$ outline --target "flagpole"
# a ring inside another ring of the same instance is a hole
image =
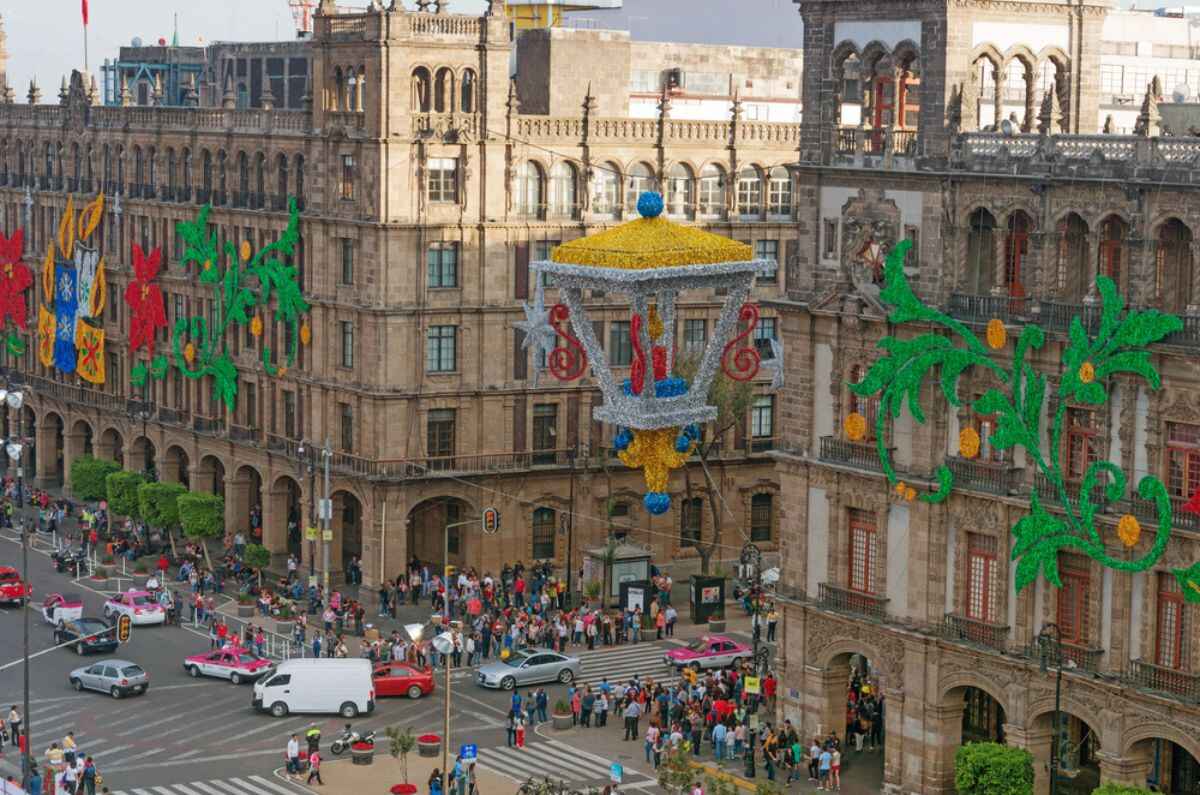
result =
[[[89,71],[88,56],[88,0],[82,0],[81,6],[84,38],[83,39],[85,64],[85,73]]]

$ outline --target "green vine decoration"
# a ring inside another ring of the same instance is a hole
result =
[[[935,328],[910,339],[884,338],[877,344],[884,352],[859,383],[847,385],[858,396],[879,395],[880,403],[876,418],[876,442],[880,463],[890,485],[899,484],[887,443],[887,418],[897,418],[906,404],[916,422],[925,422],[919,394],[928,375],[940,368],[940,387],[950,405],[959,407],[958,380],[969,367],[981,367],[991,372],[1003,388],[991,388],[971,404],[976,412],[998,418],[990,443],[998,450],[1024,449],[1052,489],[1063,515],[1048,513],[1035,486],[1030,496],[1030,511],[1014,524],[1017,591],[1022,590],[1041,574],[1056,587],[1061,587],[1057,556],[1061,549],[1076,550],[1110,568],[1129,572],[1149,570],[1161,558],[1171,534],[1172,505],[1165,485],[1155,476],[1142,477],[1136,488],[1139,497],[1154,503],[1158,527],[1148,551],[1130,560],[1112,555],[1096,526],[1096,511],[1123,498],[1128,480],[1119,467],[1107,461],[1094,461],[1086,471],[1073,498],[1059,463],[1063,421],[1069,404],[1104,405],[1110,397],[1103,380],[1121,371],[1141,376],[1156,391],[1162,384],[1146,347],[1184,326],[1178,317],[1153,310],[1125,310],[1112,280],[1100,276],[1097,281],[1102,307],[1098,331],[1090,338],[1079,316],[1072,318],[1063,357],[1063,374],[1056,391],[1057,407],[1049,426],[1049,455],[1043,457],[1041,415],[1047,395],[1047,379],[1029,364],[1030,353],[1043,347],[1046,335],[1038,325],[1024,324],[1014,345],[1010,369],[991,355],[1007,347],[1007,332],[999,319],[990,321],[985,342],[961,322],[925,304],[912,291],[902,268],[909,241],[902,241],[888,253],[880,299],[893,307],[888,319],[893,324],[925,324]],[[1200,562],[1173,572],[1189,602],[1200,602]],[[918,497],[926,503],[940,503],[948,497],[955,482],[951,470],[943,464],[936,471],[937,488]],[[1141,530],[1135,517],[1126,514],[1118,526],[1119,541],[1130,550],[1138,543]],[[1102,490],[1099,504],[1093,501],[1096,490]]]
[[[238,389],[236,368],[227,349],[227,330],[248,325],[255,337],[262,337],[264,321],[257,308],[264,314],[270,311],[274,297],[274,319],[285,324],[288,331],[281,365],[272,364],[272,350],[264,339],[260,345],[262,366],[270,376],[282,376],[295,362],[299,345],[308,343],[312,332],[302,317],[310,310],[299,286],[297,269],[285,261],[294,254],[299,238],[299,212],[294,198],[289,197],[289,222],[279,239],[254,252],[247,240],[239,246],[228,240],[219,248],[214,234],[209,233],[207,221],[212,205],[204,205],[194,221],[178,222],[177,229],[185,244],[182,261],[197,266],[201,284],[213,285],[216,316],[212,321],[201,315],[177,318],[172,330],[170,359],[165,355],[156,356],[147,366],[143,363],[134,368],[131,379],[135,385],[145,384],[147,377],[164,378],[172,363],[182,375],[192,379],[212,376],[214,396],[233,411]],[[219,267],[223,255],[226,265]]]

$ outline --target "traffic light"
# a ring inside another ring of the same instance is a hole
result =
[[[130,639],[131,631],[131,618],[127,615],[122,615],[118,618],[117,627],[117,638],[120,644],[126,643]]]
[[[495,507],[488,507],[483,510],[481,519],[482,521],[482,531],[486,534],[495,534],[500,528],[500,513]]]

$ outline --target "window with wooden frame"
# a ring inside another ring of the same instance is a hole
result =
[[[1090,465],[1101,458],[1102,427],[1100,427],[1098,414],[1095,410],[1071,407],[1067,409],[1065,426],[1066,444],[1063,449],[1063,472],[1066,479],[1071,482],[1080,482]]]
[[[532,557],[536,559],[546,559],[555,557],[555,510],[545,507],[540,507],[534,510],[532,518]]]
[[[997,540],[995,536],[976,533],[967,533],[966,579],[966,613],[968,618],[986,623],[996,623],[998,612],[998,595]]]
[[[1166,483],[1170,496],[1176,499],[1188,499],[1200,486],[1200,425],[1171,422],[1167,422],[1166,464]]]
[[[1165,668],[1181,669],[1187,659],[1185,645],[1185,622],[1186,618],[1185,605],[1178,581],[1171,572],[1159,572],[1157,576],[1157,608],[1155,643],[1155,664]]]
[[[703,499],[698,497],[681,502],[680,521],[680,547],[693,547],[700,543],[703,514]]]
[[[1059,280],[1061,295],[1066,299],[1078,301],[1086,294],[1090,280],[1087,258],[1088,224],[1077,214],[1071,213],[1059,221],[1057,229]]]
[[[1007,233],[1005,241],[1005,285],[1010,297],[1021,298],[1025,296],[1023,280],[1024,261],[1029,249],[1029,236],[1032,225],[1028,216],[1024,212],[1018,211],[1009,216]]]
[[[1119,292],[1123,292],[1122,276],[1125,240],[1127,233],[1128,227],[1124,220],[1118,216],[1113,215],[1105,219],[1101,225],[1101,233],[1098,252],[1098,273],[1111,279],[1117,286]]]
[[[1057,592],[1057,622],[1063,641],[1081,646],[1086,644],[1088,637],[1088,627],[1090,576],[1088,561],[1085,557],[1073,554],[1059,554],[1059,570],[1062,586]]]
[[[847,388],[847,416],[851,413],[860,413],[866,420],[866,433],[861,442],[873,442],[876,437],[876,426],[879,410],[879,398],[875,396],[862,397]],[[858,383],[865,377],[866,369],[859,365],[854,365],[850,370],[849,383]]]
[[[851,508],[849,512],[849,590],[867,594],[876,594],[876,578],[875,573],[876,563],[877,537],[875,515],[871,512]]]
[[[969,420],[970,426],[978,433],[980,440],[980,448],[977,460],[984,463],[1003,463],[1006,458],[1006,451],[1000,450],[994,447],[990,438],[995,434],[998,420],[994,413],[985,415],[972,410]],[[974,397],[972,405],[982,397],[982,393],[978,393]]]
[[[771,540],[772,519],[773,511],[773,495],[765,493],[753,495],[751,501],[751,541],[760,541],[767,542]]]

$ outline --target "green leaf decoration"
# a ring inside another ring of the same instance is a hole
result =
[[[145,363],[139,363],[131,369],[130,376],[131,385],[141,388],[146,384],[148,375],[148,369]]]
[[[1099,277],[1096,284],[1101,301],[1099,323],[1076,316],[1070,320],[1049,432],[1050,447],[1042,456],[1042,415],[1048,396],[1048,378],[1029,364],[1030,353],[1042,349],[1047,338],[1042,328],[1028,323],[1021,328],[1009,363],[992,357],[1003,357],[1005,345],[994,351],[963,323],[924,303],[913,291],[904,273],[903,262],[909,243],[903,240],[888,253],[880,298],[890,306],[889,321],[897,325],[920,323],[922,332],[910,338],[886,337],[877,344],[881,354],[858,384],[847,385],[855,395],[879,397],[875,444],[883,473],[893,487],[899,480],[887,446],[888,419],[897,417],[906,405],[917,422],[925,422],[920,390],[936,376],[947,403],[959,407],[958,381],[973,366],[987,369],[998,386],[989,389],[971,404],[974,411],[997,418],[989,443],[998,450],[1024,448],[1052,494],[1031,493],[1029,512],[1014,524],[1013,560],[1017,561],[1016,586],[1021,591],[1040,576],[1060,588],[1059,556],[1063,549],[1082,553],[1107,567],[1123,571],[1146,571],[1158,563],[1171,536],[1172,501],[1159,478],[1146,476],[1138,482],[1137,494],[1155,505],[1157,525],[1150,548],[1136,558],[1113,557],[1095,521],[1100,508],[1123,500],[1129,480],[1118,465],[1105,461],[1092,462],[1079,485],[1068,484],[1061,469],[1063,426],[1068,404],[1105,405],[1110,397],[1108,379],[1117,374],[1138,375],[1153,389],[1161,388],[1161,379],[1146,347],[1183,328],[1180,318],[1154,310],[1128,310],[1111,279]],[[937,488],[919,498],[933,504],[945,500],[953,490],[954,475],[944,464],[936,469]],[[1200,603],[1200,565],[1174,571],[1189,601]],[[1041,500],[1049,495],[1062,511],[1048,512]]]
[[[19,357],[25,354],[26,348],[26,344],[23,338],[18,335],[15,331],[10,331],[5,340],[6,348],[9,354],[15,357]]]
[[[165,377],[169,368],[169,362],[168,357],[164,354],[158,354],[152,361],[150,367],[150,373],[156,380],[160,380]]]

